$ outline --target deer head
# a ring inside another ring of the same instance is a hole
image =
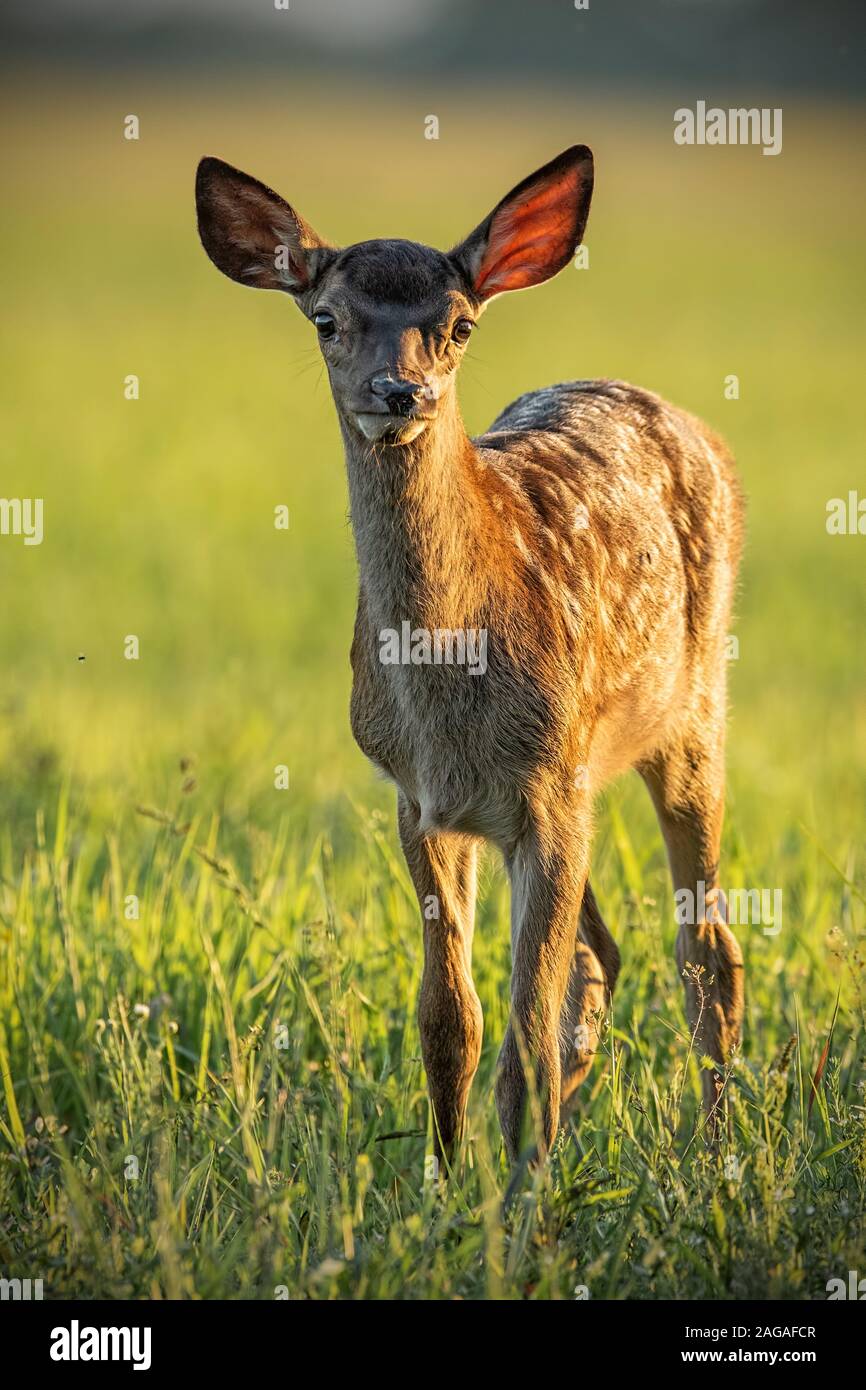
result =
[[[453,406],[455,375],[479,317],[490,300],[503,292],[536,286],[563,269],[580,243],[588,215],[593,183],[593,158],[587,146],[573,146],[517,185],[467,238],[447,253],[406,240],[376,239],[340,249],[323,240],[289,204],[265,185],[216,158],[203,158],[197,171],[196,194],[199,231],[205,250],[220,271],[243,285],[288,293],[315,328],[343,429],[349,441],[377,441],[404,447],[427,430]]]

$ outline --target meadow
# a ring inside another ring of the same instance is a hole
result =
[[[41,73],[4,86],[3,115],[12,127],[0,252],[9,273],[2,336],[2,496],[44,498],[44,543],[0,536],[0,1276],[43,1278],[46,1297],[107,1298],[825,1298],[828,1279],[866,1272],[865,979],[866,537],[826,533],[827,500],[866,486],[861,368],[864,139],[849,111],[787,103],[783,153],[674,146],[671,101],[659,95],[634,106],[597,93],[329,90],[271,78],[145,81],[133,71],[112,82]],[[345,242],[392,234],[451,246],[524,174],[576,140],[593,146],[599,171],[587,238],[590,267],[490,307],[462,372],[464,415],[479,431],[520,391],[565,378],[615,375],[654,389],[708,419],[734,446],[749,501],[749,536],[734,631],[723,885],[782,890],[782,929],[740,928],[749,980],[743,1047],[729,1074],[730,1134],[714,1154],[700,1136],[699,1079],[673,956],[674,904],[661,838],[636,777],[611,787],[599,804],[592,882],[624,957],[609,1030],[577,1113],[545,1167],[508,1183],[491,1086],[508,1010],[507,892],[499,863],[484,861],[474,971],[485,1014],[485,1046],[472,1097],[466,1169],[444,1189],[424,1176],[430,1122],[414,1012],[422,959],[417,905],[395,838],[392,795],[352,744],[347,715],[355,569],[338,432],[312,332],[284,296],[245,293],[218,276],[196,241],[192,191],[197,158],[215,153],[278,188],[323,234]],[[440,140],[423,139],[427,112],[440,114]],[[140,115],[141,139],[123,140],[127,113]],[[139,376],[139,399],[124,398],[127,375]],[[273,527],[278,505],[289,507],[288,531]],[[388,161],[369,156],[387,134]]]

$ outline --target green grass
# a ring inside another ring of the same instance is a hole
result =
[[[44,545],[0,537],[0,1068],[0,1275],[44,1278],[46,1297],[266,1297],[569,1298],[584,1284],[593,1298],[824,1297],[827,1279],[866,1272],[864,1085],[865,538],[826,535],[825,502],[863,484],[864,429],[859,365],[864,149],[841,114],[786,105],[784,154],[675,148],[667,100],[627,109],[594,100],[395,93],[379,104],[347,90],[323,106],[314,91],[183,87],[72,88],[33,81],[3,95],[19,134],[6,173],[14,195],[0,250],[14,274],[3,332],[3,495],[45,498]],[[210,268],[195,240],[190,189],[198,155],[218,153],[279,187],[324,234],[343,238],[396,233],[450,245],[520,176],[577,138],[594,145],[600,174],[589,230],[591,268],[490,308],[464,370],[463,398],[470,427],[480,430],[519,391],[565,377],[615,374],[655,389],[708,418],[734,445],[749,498],[750,534],[736,627],[723,884],[783,889],[782,932],[740,928],[749,978],[743,1053],[730,1075],[731,1137],[715,1156],[700,1141],[699,1085],[673,955],[673,901],[659,835],[642,789],[629,778],[600,804],[592,880],[625,960],[604,1051],[550,1163],[510,1193],[492,1099],[492,1077],[508,1010],[507,900],[501,870],[491,856],[482,876],[474,968],[487,1031],[472,1099],[467,1169],[444,1193],[423,1178],[429,1121],[414,1010],[422,960],[417,907],[394,837],[392,796],[351,743],[347,713],[354,568],[337,429],[308,330],[285,299],[236,290]],[[840,998],[828,1066],[809,1114],[810,1087]],[[371,170],[365,152],[387,129],[391,169]],[[133,109],[143,120],[139,145],[121,140],[122,117]],[[423,141],[423,116],[438,110],[443,138]],[[141,400],[123,400],[126,373],[141,375]],[[277,503],[291,507],[287,534],[271,524]],[[724,400],[724,376],[740,376],[740,400]],[[140,637],[140,661],[123,659],[128,633]],[[274,766],[290,767],[289,791],[274,789]]]

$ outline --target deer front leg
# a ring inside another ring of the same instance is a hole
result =
[[[432,1112],[434,1152],[450,1164],[463,1135],[468,1094],[480,1058],[483,1027],[482,1009],[471,977],[471,954],[476,888],[476,842],[457,834],[420,834],[417,809],[401,795],[398,805],[398,821],[402,846],[421,906],[424,935],[424,966],[417,1015]]]
[[[508,1158],[514,1163],[526,1148],[535,1147],[540,1155],[550,1149],[559,1125],[565,1077],[570,1080],[570,1052],[577,1040],[585,1053],[596,1050],[590,1043],[594,1009],[604,1007],[605,993],[603,973],[594,951],[577,936],[587,871],[589,834],[587,820],[572,808],[573,815],[565,817],[559,808],[555,817],[542,813],[534,816],[531,827],[508,858],[512,887],[512,1000],[511,1019],[500,1056],[495,1094]],[[564,1020],[571,1031],[582,1030],[569,1041],[564,1036]],[[588,1055],[577,1069],[582,1076],[592,1058]],[[528,1096],[527,1077],[533,1086],[534,1097]]]
[[[580,924],[561,1021],[562,1080],[561,1085],[561,1121],[565,1121],[575,1105],[577,1090],[590,1070],[602,1036],[604,1015],[611,1001],[620,967],[620,952],[601,915],[588,879],[584,889],[580,918]]]

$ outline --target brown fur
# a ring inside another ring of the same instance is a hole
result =
[[[336,333],[322,343],[344,439],[360,577],[353,655],[352,729],[361,748],[397,785],[401,841],[424,914],[425,962],[418,1017],[439,1153],[450,1158],[463,1130],[468,1092],[480,1054],[483,1019],[471,972],[476,852],[485,839],[501,849],[512,883],[512,1008],[495,1090],[506,1147],[512,1160],[524,1149],[528,1076],[541,1114],[540,1148],[549,1147],[597,1048],[600,1025],[619,971],[619,953],[588,884],[593,796],[607,780],[632,766],[641,772],[655,801],[676,888],[717,890],[724,781],[725,639],[742,534],[742,503],[731,460],[723,444],[700,422],[649,393],[615,381],[570,382],[525,395],[508,407],[480,439],[466,437],[452,381],[463,350],[453,325],[476,318],[492,294],[546,280],[566,262],[585,225],[592,182],[591,155],[577,146],[519,185],[462,245],[448,255],[407,242],[373,242],[336,253],[262,184],[245,188],[243,207],[257,203],[253,222],[289,239],[292,269],[282,282],[308,317],[330,317]],[[677,943],[678,965],[704,965],[708,1001],[700,1013],[695,985],[687,982],[687,1008],[700,1047],[722,1067],[737,1041],[742,1013],[742,960],[734,936],[720,920],[681,927]],[[271,274],[262,256],[240,273],[238,248],[257,241],[224,211],[241,174],[206,160],[199,175],[199,208],[207,250],[221,270],[248,283],[267,284]],[[486,630],[487,670],[476,677],[461,665],[384,665],[379,635],[408,621],[413,629]],[[715,1105],[718,1073],[704,1072],[707,1107]]]

